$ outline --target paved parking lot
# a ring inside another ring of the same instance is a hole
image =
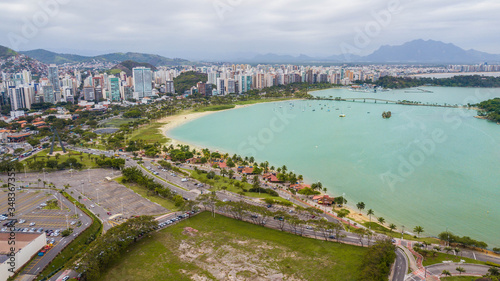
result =
[[[28,173],[25,177],[24,173],[18,175],[18,186],[28,186],[35,188],[39,186],[43,187],[44,180],[47,187],[52,184],[61,189],[68,187],[66,191],[76,199],[83,203],[94,213],[103,220],[106,229],[120,223],[122,218],[127,218],[133,215],[151,215],[155,216],[168,213],[169,211],[161,206],[146,199],[120,184],[114,181],[108,179],[121,175],[120,171],[105,169],[90,169],[92,170],[72,171],[67,170],[48,173]],[[58,226],[62,224],[58,217],[55,221],[52,216],[62,215],[51,209],[52,213],[40,212],[33,214],[32,220],[46,220],[48,225]],[[37,196],[37,205],[47,200]],[[1,175],[0,180],[6,183],[6,175]],[[66,226],[66,217],[62,214],[64,218],[62,226]],[[21,195],[16,200],[22,200]],[[18,204],[17,208],[22,208]]]
[[[26,190],[16,191],[16,215],[14,218],[18,220],[25,220],[25,222],[16,224],[16,228],[26,228],[30,229],[34,228],[38,231],[41,227],[44,230],[63,230],[70,226],[74,226],[79,219],[75,214],[74,205],[67,205],[62,201],[59,209],[43,209],[41,204],[53,199],[57,199],[54,191],[44,190]],[[0,194],[0,213],[7,213],[8,199],[5,189]],[[4,221],[0,227],[1,230],[3,227]],[[30,226],[33,222],[35,224]],[[73,225],[70,224],[74,221]]]

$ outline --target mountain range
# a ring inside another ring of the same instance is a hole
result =
[[[154,66],[176,66],[180,65],[191,64],[188,60],[176,58],[173,59],[164,57],[159,55],[140,53],[129,52],[125,53],[113,53],[95,56],[84,56],[72,54],[65,54],[57,53],[41,49],[35,49],[37,50],[24,51],[18,52],[20,53],[38,60],[47,64],[56,64],[71,63],[86,62],[94,60],[97,61],[110,62],[114,62],[116,63],[130,60],[150,64]]]
[[[371,54],[364,56],[350,54],[342,55],[334,55],[326,57],[311,57],[302,54],[298,56],[280,55],[270,53],[263,55],[257,55],[251,58],[239,59],[243,62],[258,63],[410,63],[433,64],[443,63],[458,64],[482,63],[486,62],[491,63],[500,63],[500,55],[483,52],[475,50],[465,50],[451,43],[444,43],[440,41],[418,39],[405,43],[401,45],[393,46],[386,45],[382,46]]]
[[[384,45],[369,55],[363,56],[348,54],[333,55],[325,57],[313,57],[302,54],[298,56],[284,55],[280,55],[271,53],[265,54],[261,54],[250,57],[225,60],[229,62],[248,63],[294,63],[298,64],[317,63],[369,63],[434,64],[449,64],[500,63],[500,55],[483,52],[471,49],[465,50],[451,43],[444,43],[440,41],[418,39],[399,45],[394,46]],[[171,59],[159,55],[151,54],[129,52],[125,53],[113,53],[95,56],[84,56],[73,54],[65,54],[57,53],[41,49],[26,51],[18,52],[47,64],[56,64],[85,62],[94,60],[98,61],[118,63],[129,60],[141,63],[146,63],[156,66],[172,66],[185,65],[194,63],[187,60],[177,58]],[[8,48],[0,46],[0,59],[17,54],[16,52]]]

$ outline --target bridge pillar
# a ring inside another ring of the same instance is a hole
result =
[[[377,100],[375,100],[375,103],[377,103]]]
[[[366,99],[364,99],[364,102],[366,102]]]

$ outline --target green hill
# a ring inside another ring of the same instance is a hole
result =
[[[83,56],[70,54],[61,54],[49,51],[42,49],[35,49],[37,50],[24,51],[20,52],[25,55],[38,60],[46,64],[59,64],[79,62],[85,61],[90,59],[90,57]]]
[[[132,61],[144,63],[148,63],[154,66],[174,66],[186,64],[190,64],[188,60],[180,59],[172,59],[157,55],[150,54],[127,52],[129,53],[114,53],[102,55],[94,57],[95,59],[107,61]]]
[[[4,59],[9,57],[17,55],[17,54],[18,53],[11,49],[0,45],[0,59]]]
[[[46,64],[52,64],[75,63],[94,60],[112,62],[133,61],[143,63],[148,63],[154,66],[176,66],[180,65],[191,64],[188,60],[176,58],[172,59],[157,55],[152,54],[136,53],[131,52],[123,53],[111,53],[92,57],[90,56],[83,56],[71,54],[61,54],[41,49],[35,49],[37,50],[23,51],[21,53],[38,60]]]
[[[207,74],[199,73],[193,71],[189,71],[187,72],[181,73],[180,75],[175,78],[174,79],[174,86],[177,93],[182,94],[187,90],[194,86],[199,82],[207,82],[208,78],[207,79]]]
[[[123,71],[129,76],[132,75],[132,69],[135,67],[139,67],[141,66],[151,68],[151,70],[155,71],[156,67],[148,63],[136,62],[137,61],[128,60],[120,63],[116,65],[111,69],[108,72],[108,74],[117,74]]]

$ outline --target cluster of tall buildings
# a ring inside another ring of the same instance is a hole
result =
[[[77,90],[78,84],[77,76],[66,75],[61,78],[56,65],[50,65],[48,69],[47,78],[40,78],[38,82],[33,81],[31,72],[27,70],[15,74],[2,73],[2,83],[0,86],[1,95],[0,100],[1,107],[10,106],[10,109],[14,111],[22,109],[31,109],[32,104],[39,103],[74,102],[74,97]]]
[[[355,81],[375,81],[384,73],[376,70],[363,67],[342,67],[338,66],[326,67],[321,66],[315,67],[291,65],[263,65],[253,66],[245,64],[237,65],[238,64],[230,65],[206,67],[202,67],[195,69],[199,72],[206,73],[208,78],[207,84],[215,85],[215,89],[211,93],[215,95],[242,94],[254,89],[262,89],[268,87],[305,82],[312,84],[317,83],[326,83],[347,85]]]
[[[31,109],[33,104],[37,103],[80,102],[78,101],[93,102],[107,101],[112,102],[133,101],[144,101],[160,93],[188,95],[198,93],[206,96],[236,94],[243,94],[251,90],[295,83],[327,83],[341,85],[349,85],[355,82],[373,82],[384,76],[406,76],[414,74],[431,73],[469,72],[482,71],[487,72],[500,71],[500,66],[483,64],[477,65],[421,66],[397,65],[374,65],[312,66],[290,65],[258,65],[254,66],[247,64],[226,64],[207,66],[161,67],[155,71],[146,67],[135,67],[130,75],[123,71],[119,73],[110,74],[100,71],[60,69],[55,65],[49,65],[46,74],[34,81],[31,72],[26,70],[16,73],[1,73],[2,82],[0,86],[0,104],[3,110],[6,106],[12,111],[24,109]],[[207,74],[207,81],[200,81],[183,93],[176,93],[173,80],[180,74],[189,71]]]

